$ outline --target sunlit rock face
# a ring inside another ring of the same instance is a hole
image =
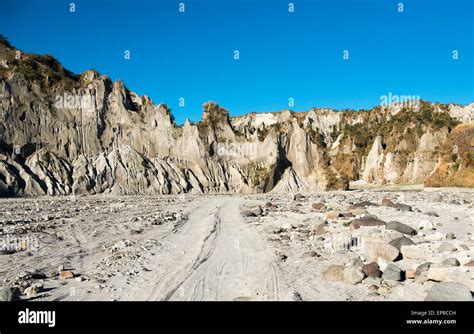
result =
[[[15,60],[15,49],[4,40],[0,45],[0,196],[62,195],[107,193],[118,194],[239,193],[305,191],[319,191],[348,188],[349,181],[363,180],[368,183],[383,184],[390,183],[399,184],[422,183],[432,174],[445,175],[435,170],[443,167],[440,154],[447,159],[446,141],[457,124],[472,121],[474,103],[467,106],[433,104],[422,101],[418,111],[401,108],[377,108],[359,111],[338,111],[326,108],[297,113],[288,110],[272,113],[253,113],[236,117],[230,117],[228,111],[213,102],[204,103],[201,122],[176,125],[168,106],[156,105],[146,96],[141,97],[132,92],[121,82],[112,82],[108,77],[91,70],[78,75],[66,71],[54,57],[23,53],[21,60]],[[466,154],[461,165],[464,170],[471,168]],[[473,140],[463,140],[464,145],[471,145]]]

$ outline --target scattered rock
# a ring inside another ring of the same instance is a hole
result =
[[[337,220],[341,215],[342,214],[338,211],[331,210],[326,213],[325,218],[328,220]]]
[[[404,272],[397,266],[393,264],[388,264],[383,273],[382,278],[385,280],[399,281],[403,281],[405,277]]]
[[[281,232],[283,230],[279,227],[271,226],[265,226],[264,230],[266,233],[273,234],[277,234]]]
[[[428,293],[424,301],[472,301],[472,295],[470,289],[466,286],[460,283],[452,282],[443,282],[433,285],[433,286]]]
[[[115,252],[120,251],[128,247],[133,245],[133,242],[129,240],[121,240],[111,247],[111,251],[112,253]]]
[[[290,230],[294,228],[292,224],[290,223],[284,223],[281,225],[281,229],[286,230]]]
[[[428,216],[437,217],[439,217],[439,214],[433,211],[431,211],[423,213]]]
[[[364,245],[364,257],[370,262],[376,262],[379,257],[383,258],[388,261],[394,261],[398,257],[400,253],[398,249],[390,244],[374,242],[366,242]]]
[[[318,225],[314,231],[314,234],[317,235],[321,235],[325,233],[326,233],[326,223],[322,223]]]
[[[407,246],[401,246],[401,247],[400,251],[403,256],[404,259],[414,259],[421,260],[426,259],[427,256],[424,251],[421,250],[418,245],[409,245]]]
[[[321,211],[325,210],[327,208],[325,204],[321,202],[317,203],[313,203],[312,206],[313,209]]]
[[[379,286],[375,285],[370,285],[369,287],[368,285],[368,290],[371,291],[377,291],[379,288]]]
[[[350,209],[350,213],[351,212],[353,216],[358,216],[360,217],[368,214],[368,211],[366,209],[362,208],[353,208],[355,209]]]
[[[444,242],[439,246],[438,251],[439,253],[448,252],[453,252],[457,250],[457,248],[453,245],[452,244],[447,242]]]
[[[31,286],[27,288],[24,290],[24,294],[26,294],[28,298],[32,298],[36,297],[38,292],[39,292],[39,288],[35,285],[31,285]]]
[[[454,233],[449,232],[449,233],[446,234],[446,238],[447,240],[451,240],[455,239],[455,237]]]
[[[442,195],[438,194],[437,194],[434,196],[432,201],[435,202],[443,202],[443,198]]]
[[[345,281],[344,280],[344,273],[345,269],[344,266],[338,265],[331,265],[324,271],[323,276],[323,278],[328,281],[339,282]]]
[[[469,267],[474,267],[474,260],[471,260],[471,261],[465,264],[464,265],[464,266]]]
[[[255,216],[261,216],[263,213],[263,209],[259,206],[254,206],[256,207],[252,207],[249,211],[253,213],[254,213]]]
[[[351,261],[351,265],[359,269],[361,269],[363,267],[364,263],[360,258],[356,258]]]
[[[409,212],[413,211],[412,207],[409,205],[397,203],[398,204],[394,204],[392,207],[399,211],[411,211]]]
[[[307,252],[303,254],[303,257],[317,257],[321,256],[315,251],[313,250],[308,252]]]
[[[414,279],[416,276],[416,271],[414,270],[407,270],[405,275],[407,279]]]
[[[18,301],[20,298],[20,289],[17,287],[9,287],[5,288],[1,288],[0,291],[0,302]]]
[[[405,234],[411,235],[415,235],[416,234],[416,230],[409,226],[405,224],[395,221],[391,221],[387,223],[385,228],[388,230],[392,230]]]
[[[415,276],[419,276],[421,273],[426,272],[428,271],[430,267],[433,263],[431,262],[425,262],[417,267],[415,272]]]
[[[455,258],[448,258],[444,260],[443,260],[441,264],[443,265],[450,266],[460,266],[460,262]]]
[[[417,226],[420,230],[429,230],[433,229],[433,226],[431,222],[427,220],[423,220],[419,222]]]
[[[434,233],[428,234],[425,236],[425,240],[434,241],[438,241],[444,239],[444,234],[440,232],[436,232]]]
[[[388,206],[390,207],[395,205],[395,203],[391,200],[388,198],[383,198],[382,202],[381,203],[382,206]]]
[[[297,201],[305,198],[305,196],[301,195],[303,194],[298,193],[294,195],[293,198],[294,201]]]
[[[350,225],[352,229],[358,229],[363,226],[385,226],[386,224],[385,222],[379,219],[372,216],[367,216],[369,217],[364,217],[352,220]]]
[[[390,242],[389,244],[395,247],[400,251],[402,246],[416,245],[415,244],[411,239],[403,236],[395,239],[391,241]]]
[[[384,271],[388,264],[388,263],[384,258],[380,257],[377,260],[377,264],[380,270],[383,271]]]
[[[74,278],[74,273],[71,271],[61,271],[59,274],[59,279],[69,279]]]
[[[455,267],[439,264],[432,264],[428,270],[427,274],[429,279],[435,281],[448,281],[451,273],[454,268]]]
[[[379,268],[379,267],[376,262],[372,262],[362,266],[362,271],[367,277],[378,278],[376,277],[381,277],[382,273]]]
[[[377,206],[379,205],[373,202],[367,201],[360,201],[362,202],[354,203],[353,206],[356,207],[362,207],[373,206]]]
[[[350,266],[344,269],[344,281],[349,284],[353,284],[354,285],[360,283],[365,277],[364,273],[358,268],[355,266]]]
[[[249,210],[246,210],[242,211],[242,216],[245,217],[256,217],[257,215],[253,212]]]

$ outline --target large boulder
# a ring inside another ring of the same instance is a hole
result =
[[[370,262],[377,262],[378,258],[380,257],[388,261],[393,261],[398,258],[400,254],[399,250],[395,247],[389,244],[380,242],[366,242],[363,246],[363,252],[366,260]]]
[[[425,299],[425,301],[472,301],[472,293],[468,287],[460,283],[454,282],[442,282],[436,284],[432,286]]]

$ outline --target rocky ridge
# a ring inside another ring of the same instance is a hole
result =
[[[474,170],[472,124],[474,103],[466,106],[437,104],[421,101],[419,111],[395,106],[356,111],[314,108],[307,112],[298,113],[288,110],[272,113],[253,113],[232,118],[225,109],[213,102],[204,103],[202,120],[194,124],[187,120],[182,126],[176,124],[169,108],[163,104],[156,105],[146,96],[139,96],[131,91],[120,81],[115,82],[93,70],[76,75],[68,71],[52,56],[20,53],[2,37],[0,44],[0,196],[72,195],[104,193],[119,194],[250,193],[347,189],[350,181],[380,184],[415,184],[429,181],[430,185],[472,186],[467,180]]]

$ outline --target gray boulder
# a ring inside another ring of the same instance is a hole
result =
[[[425,301],[472,301],[472,294],[469,288],[461,283],[453,282],[441,282],[436,284],[432,286],[425,299]]]

